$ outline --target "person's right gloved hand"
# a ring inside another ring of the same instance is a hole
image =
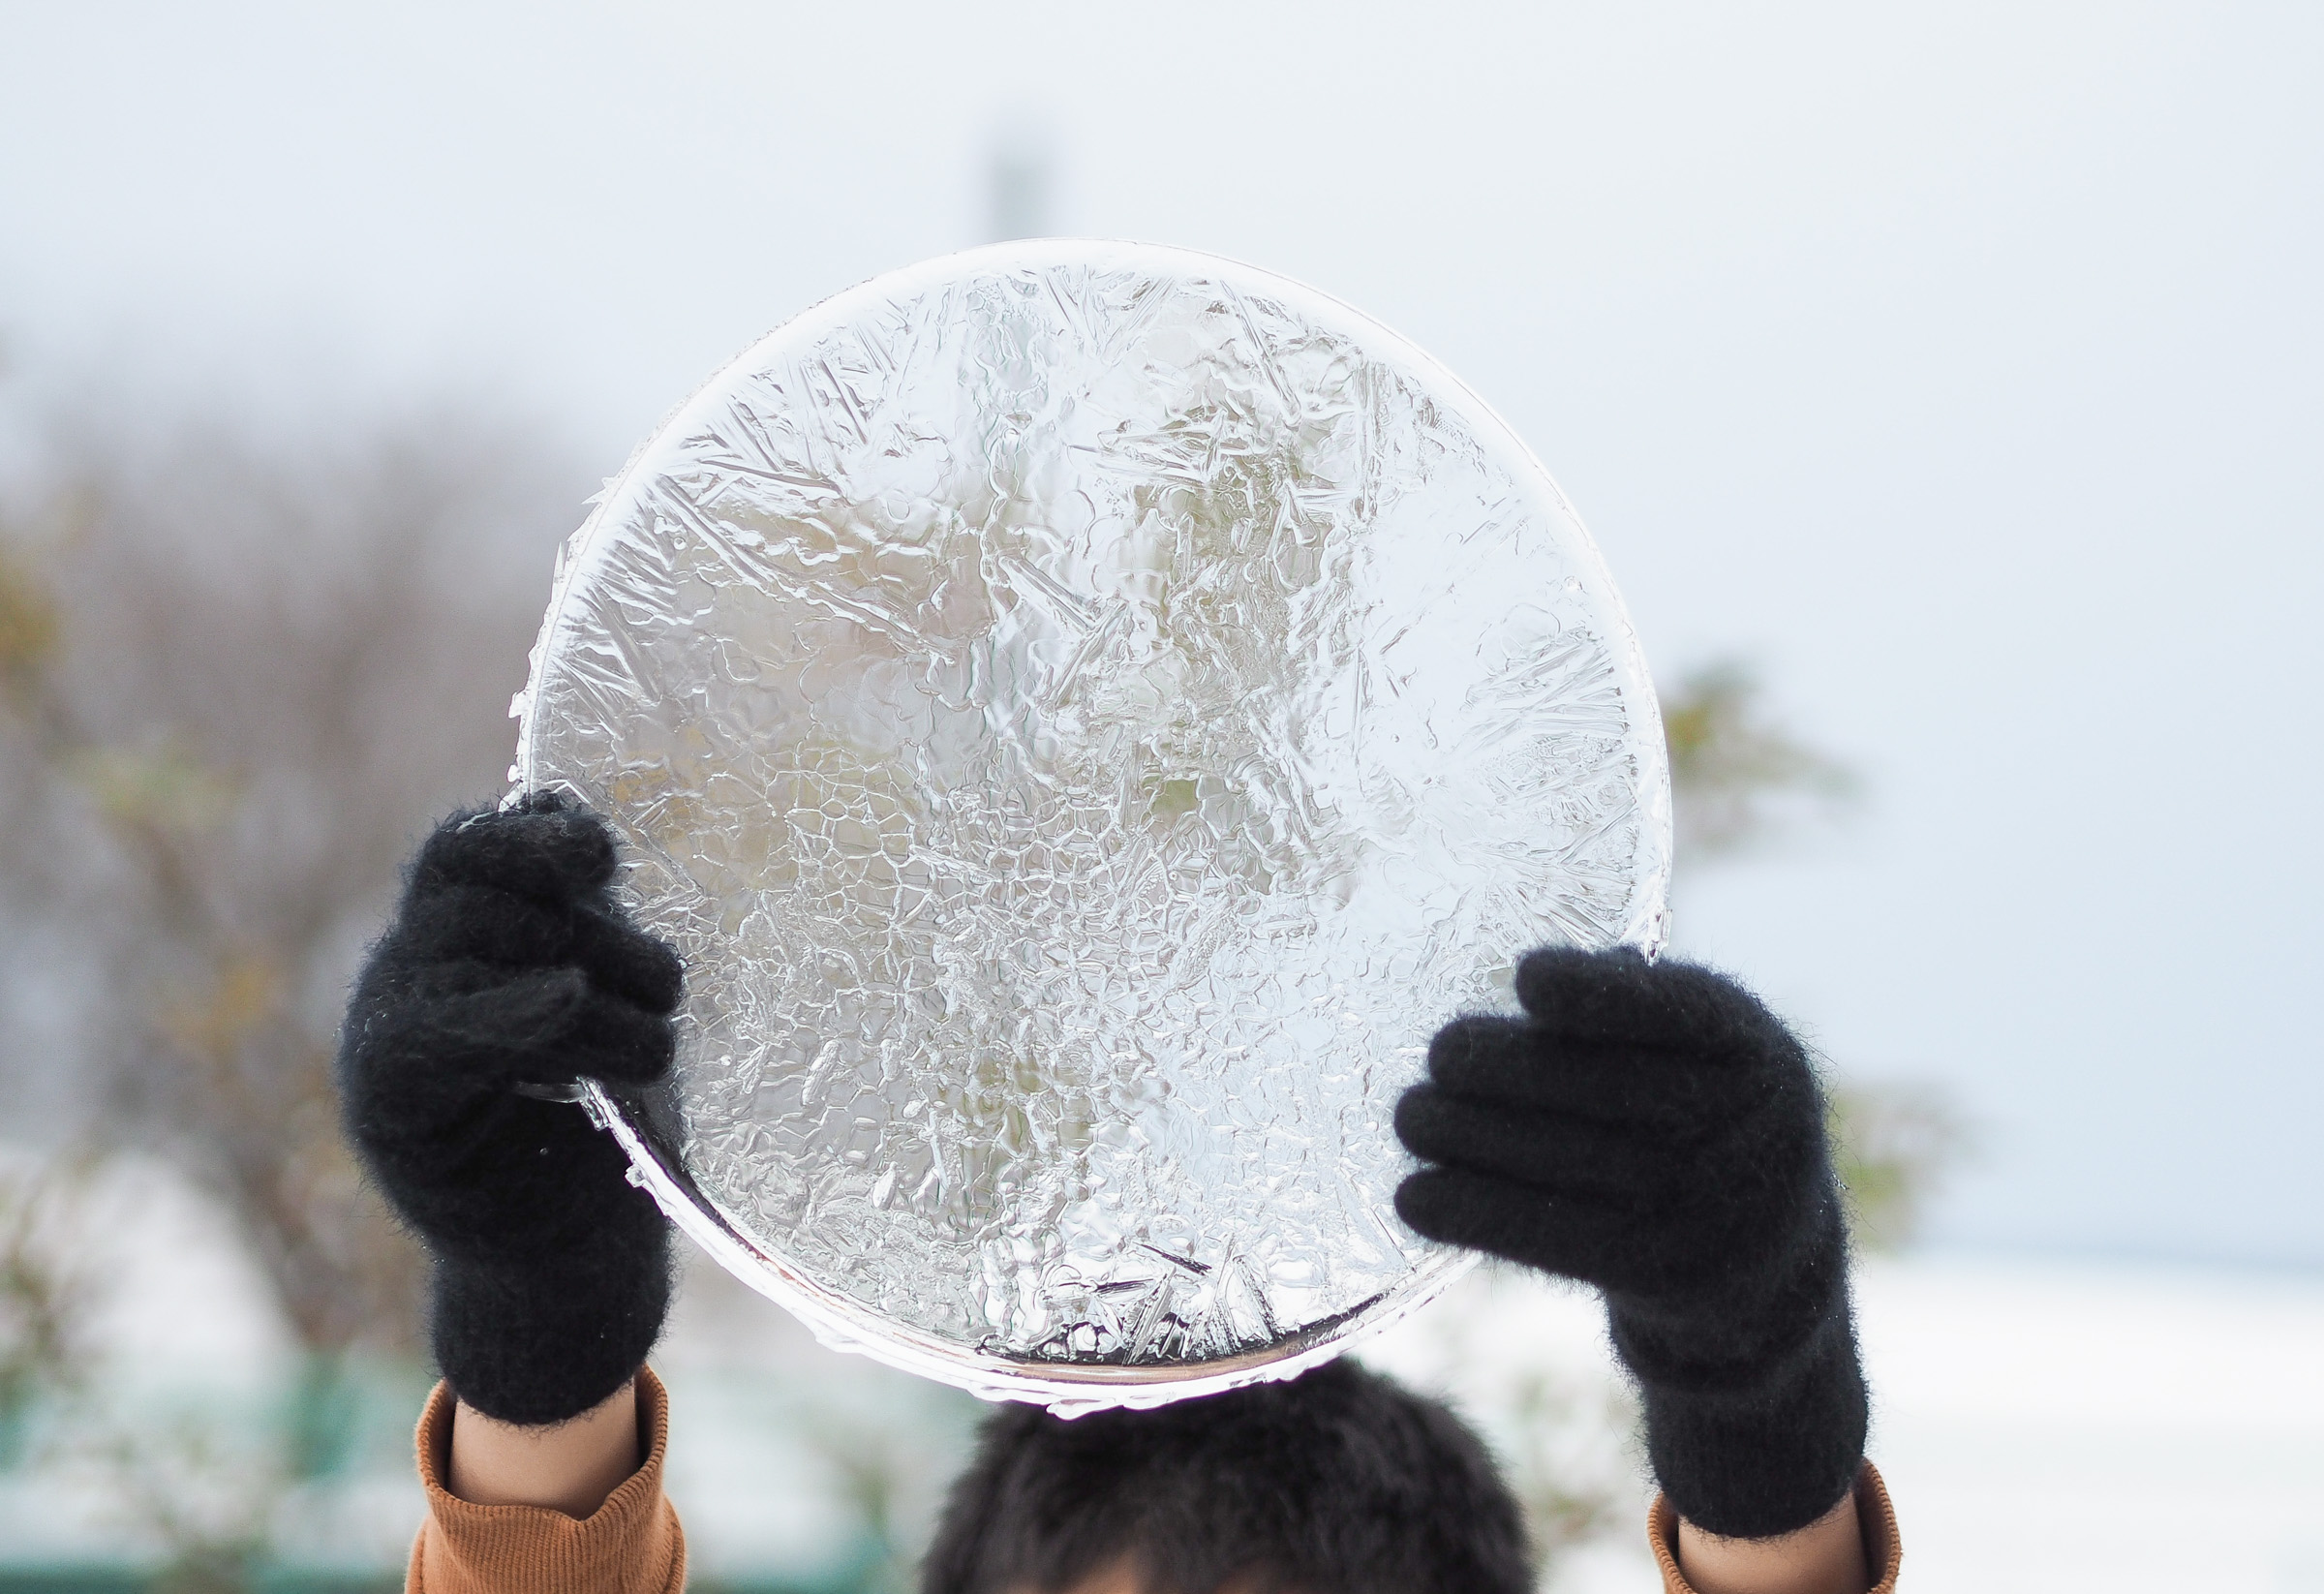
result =
[[[1628,947],[1596,952],[1555,947],[1528,954],[1515,973],[1522,1017],[1466,1016],[1443,1027],[1429,1049],[1429,1079],[1401,1098],[1395,1129],[1423,1166],[1398,1188],[1396,1210],[1417,1232],[1595,1285],[1605,1300],[1613,1346],[1642,1392],[1650,1461],[1670,1501],[1700,1529],[1734,1539],[1776,1537],[1814,1522],[1845,1495],[1859,1470],[1868,1401],[1853,1333],[1844,1205],[1827,1146],[1823,1097],[1805,1048],[1762,1003],[1732,980],[1700,965],[1648,961]]]
[[[454,813],[418,849],[397,915],[357,977],[342,1037],[338,1070],[347,1131],[372,1180],[435,1260],[430,1330],[436,1360],[455,1395],[484,1415],[526,1425],[558,1423],[599,1404],[633,1375],[659,1333],[670,1294],[669,1224],[649,1195],[627,1182],[626,1154],[574,1105],[520,1094],[517,1086],[567,1086],[585,1075],[618,1085],[650,1084],[668,1069],[684,975],[674,951],[631,925],[609,892],[617,861],[613,837],[597,816],[548,792],[507,810]]]

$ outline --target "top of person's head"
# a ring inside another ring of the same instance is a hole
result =
[[[1142,1594],[1211,1594],[1229,1585],[1258,1594],[1519,1594],[1531,1586],[1520,1511],[1480,1441],[1444,1406],[1341,1360],[1294,1379],[1141,1411],[1113,1410],[1067,1421],[1027,1406],[1003,1407],[985,1422],[976,1457],[954,1487],[923,1571],[922,1594],[1058,1594],[1125,1563]]]

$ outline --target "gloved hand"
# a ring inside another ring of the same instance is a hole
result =
[[[518,1094],[518,1084],[568,1085],[585,1075],[627,1086],[652,1082],[668,1068],[683,971],[672,950],[630,925],[608,892],[617,860],[612,837],[599,818],[553,794],[535,794],[513,810],[455,813],[434,832],[413,860],[396,920],[373,950],[352,993],[337,1064],[346,1128],[372,1180],[435,1259],[430,1330],[437,1361],[455,1394],[485,1415],[529,1425],[560,1422],[600,1403],[634,1373],[659,1333],[670,1293],[669,1224],[650,1197],[627,1182],[625,1153],[574,1105]]]
[[[1678,962],[1651,965],[1633,950],[1543,949],[1522,960],[1515,982],[1525,1018],[1461,1017],[1437,1033],[1429,1053],[1429,1081],[1407,1091],[1395,1116],[1398,1136],[1428,1166],[1399,1186],[1396,1209],[1416,1232],[1589,1283],[1604,1292],[1615,1349],[1642,1390],[1650,1459],[1665,1491],[1687,1519],[1722,1537],[1768,1538],[1812,1523],[1842,1500],[1860,1467],[1868,1406],[1851,1326],[1844,1213],[1826,1148],[1823,1101],[1803,1047],[1749,992],[1710,969]]]

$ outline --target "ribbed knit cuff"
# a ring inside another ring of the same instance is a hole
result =
[[[434,1276],[430,1323],[431,1342],[440,1371],[463,1400],[484,1414],[514,1425],[536,1425],[560,1422],[596,1407],[629,1379],[652,1350],[663,1326],[672,1289],[667,1227],[659,1224],[635,1235],[607,1238],[586,1254],[530,1267],[481,1266],[439,1258]]]
[[[1661,1382],[1639,1373],[1649,1459],[1659,1484],[1689,1520],[1721,1537],[1758,1539],[1789,1533],[1816,1521],[1844,1497],[1862,1464],[1870,1405],[1845,1301],[1836,1315],[1802,1352],[1773,1369],[1757,1388],[1712,1393]]]
[[[1812,1524],[1844,1497],[1861,1466],[1870,1406],[1854,1336],[1846,1229],[1836,1193],[1792,1238],[1789,1254],[1735,1269],[1736,1282],[1721,1295],[1669,1301],[1607,1294],[1609,1337],[1641,1394],[1649,1459],[1662,1488],[1690,1521],[1718,1536],[1760,1540]]]

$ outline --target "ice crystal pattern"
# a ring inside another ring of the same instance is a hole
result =
[[[1658,724],[1629,629],[1589,541],[1555,488],[1483,407],[1411,347],[1322,296],[1245,266],[1148,248],[1049,245],[982,252],[867,285],[770,335],[717,377],[636,457],[573,541],[535,662],[520,757],[527,780],[567,786],[613,817],[628,847],[626,891],[690,970],[679,1073],[685,1163],[705,1201],[788,1269],[902,1330],[1007,1364],[1200,1364],[1280,1345],[1423,1288],[1447,1261],[1394,1219],[1392,1108],[1437,1025],[1484,1004],[1526,946],[1658,938],[1668,822]]]

